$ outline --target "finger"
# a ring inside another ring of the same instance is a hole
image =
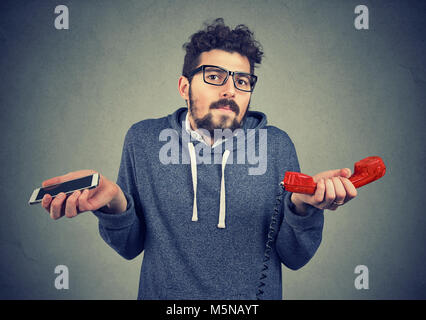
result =
[[[96,210],[104,205],[101,201],[97,195],[96,189],[91,190],[87,189],[85,189],[80,196],[78,202],[78,204],[80,212]]]
[[[50,213],[50,205],[52,200],[52,196],[49,194],[45,194],[42,199],[42,200],[41,204],[44,209],[48,212]]]
[[[88,211],[91,210],[91,207],[88,201],[89,196],[90,192],[88,189],[86,189],[82,191],[78,201],[78,207],[80,212]]]
[[[46,187],[51,185],[59,183],[56,181],[58,181],[58,177],[55,177],[47,180],[44,180],[42,183],[42,187]]]
[[[334,187],[335,194],[336,196],[327,209],[334,211],[341,205],[345,203],[346,192],[344,187],[341,181],[340,182],[340,177],[334,177],[330,180],[332,180]]]
[[[357,191],[355,187],[351,181],[349,179],[340,177],[340,179],[346,191],[346,195],[345,202],[347,202],[351,200],[357,196]]]
[[[114,196],[118,193],[119,187],[115,184],[109,184],[111,185],[101,191],[100,191],[99,187],[89,190],[86,189],[82,198],[81,204],[85,211],[90,211],[97,210],[102,207],[112,200]],[[79,202],[80,205],[80,199]]]
[[[316,182],[320,180],[321,179],[325,179],[325,180],[330,178],[340,176],[341,174],[341,170],[343,169],[336,169],[334,170],[330,170],[319,173],[313,176],[314,182]]]
[[[61,183],[67,181],[64,178],[64,176],[57,176],[43,181],[42,183],[42,187],[45,187]]]
[[[334,200],[335,200],[336,194],[335,195],[334,185],[331,179],[326,179],[325,182],[325,196],[324,200],[321,205],[324,208],[329,208]]]
[[[349,178],[352,174],[350,169],[348,168],[344,168],[340,170],[342,171],[341,172],[340,176],[342,177]]]
[[[342,169],[338,169],[325,171],[315,175],[313,177],[314,182],[317,182],[321,180],[319,179],[328,179],[333,177],[337,177],[341,176],[346,177],[350,177],[351,175],[351,170],[348,168],[344,168]]]
[[[343,204],[345,201],[346,195],[346,191],[344,186],[341,180],[340,181],[340,177],[334,177],[333,176],[332,181],[334,185],[335,194],[336,196],[333,202],[335,202],[339,204]]]
[[[66,197],[65,193],[60,193],[52,200],[50,210],[50,217],[55,220],[60,218],[63,214],[62,213],[62,207]]]
[[[77,190],[71,196],[70,195],[66,201],[65,211],[65,215],[69,218],[75,217],[77,214],[77,205],[79,196],[81,193],[81,192]]]
[[[321,179],[317,184],[316,190],[314,196],[314,201],[318,204],[322,203],[324,201],[325,189],[325,183],[324,179]]]

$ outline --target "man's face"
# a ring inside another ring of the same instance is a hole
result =
[[[235,88],[231,75],[223,86],[216,86],[205,83],[203,79],[203,71],[194,75],[188,89],[188,96],[189,118],[191,125],[194,129],[202,128],[208,130],[212,135],[214,129],[224,129],[228,128],[232,130],[239,128],[249,106],[251,93],[242,91]],[[250,64],[248,58],[243,56],[236,52],[231,53],[221,50],[215,49],[207,52],[203,52],[200,56],[200,61],[198,66],[205,65],[215,65],[231,71],[236,71],[250,73]]]

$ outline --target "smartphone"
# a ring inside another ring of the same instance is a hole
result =
[[[62,192],[66,194],[71,194],[75,191],[79,190],[90,189],[97,187],[99,183],[99,173],[95,173],[95,174],[57,184],[45,187],[38,188],[34,190],[30,198],[29,202],[30,206],[32,204],[41,203],[42,199],[45,194],[50,194],[53,198]]]

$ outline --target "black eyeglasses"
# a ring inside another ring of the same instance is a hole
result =
[[[236,89],[246,92],[253,92],[258,77],[253,74],[241,72],[236,72],[230,71],[220,67],[212,65],[203,65],[190,72],[188,78],[192,78],[197,72],[203,71],[203,79],[205,83],[217,86],[221,86],[226,83],[230,75],[232,76],[234,85]]]

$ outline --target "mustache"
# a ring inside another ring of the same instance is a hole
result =
[[[210,105],[210,109],[216,109],[222,107],[229,106],[230,109],[238,115],[240,111],[240,109],[238,105],[235,101],[228,99],[222,99],[215,102]]]

